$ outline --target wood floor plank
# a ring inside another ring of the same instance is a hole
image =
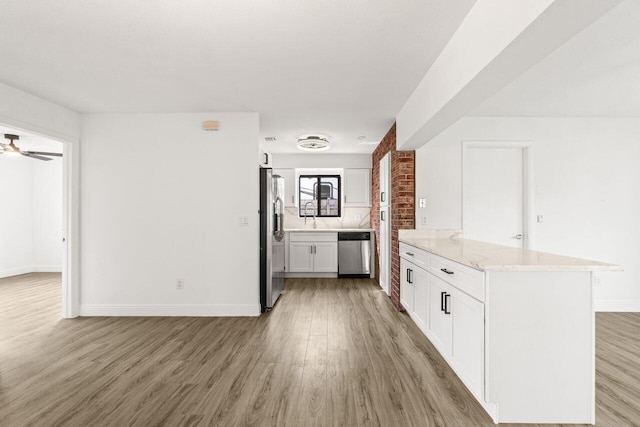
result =
[[[34,273],[0,280],[0,426],[124,426],[128,425],[205,426],[493,426],[490,419],[431,344],[405,314],[397,311],[374,281],[365,279],[287,279],[285,291],[273,310],[257,318],[95,318],[61,319],[60,274]],[[598,313],[596,317],[596,419],[598,426],[640,426],[640,313]]]

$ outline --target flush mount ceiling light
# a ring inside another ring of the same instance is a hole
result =
[[[329,142],[326,136],[322,135],[302,135],[298,140],[297,144],[297,148],[303,151],[317,152],[329,150],[330,146]]]

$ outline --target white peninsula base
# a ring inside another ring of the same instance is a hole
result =
[[[593,271],[620,271],[619,266],[472,241],[458,238],[416,237],[416,233],[400,232],[401,277],[401,302],[412,319],[429,339],[496,423],[552,423],[595,424],[595,319],[593,305]]]

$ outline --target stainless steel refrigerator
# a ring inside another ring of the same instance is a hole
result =
[[[260,168],[260,299],[262,312],[269,310],[274,306],[284,287],[285,255],[284,222],[284,179],[278,175],[273,175],[272,169],[266,168]]]

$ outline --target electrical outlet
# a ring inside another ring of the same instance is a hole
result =
[[[595,279],[595,286],[601,286],[601,280],[600,276],[597,276],[596,274]]]
[[[423,215],[421,217],[421,225],[427,225],[427,216]]]
[[[537,222],[539,223],[543,223],[543,215],[537,215]]]
[[[183,290],[184,288],[184,280],[180,279],[177,279],[176,284],[176,289],[179,290]]]
[[[240,226],[247,226],[249,225],[249,221],[248,217],[241,217],[240,216],[239,221]]]

